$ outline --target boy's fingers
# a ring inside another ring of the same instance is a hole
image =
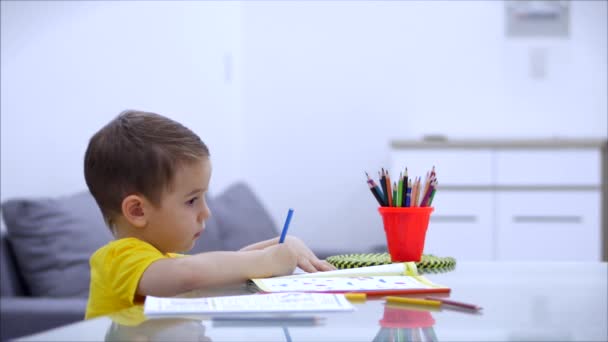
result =
[[[334,266],[323,260],[318,260],[320,259],[316,258],[312,261],[312,263],[316,268],[319,271],[328,271],[337,269]]]
[[[320,265],[321,263],[320,269],[318,266],[317,268],[323,271],[329,271],[336,270],[336,267],[324,260],[320,260]]]
[[[308,259],[304,258],[300,258],[298,262],[298,267],[299,267],[303,270],[310,273],[317,272],[317,269],[312,265]]]

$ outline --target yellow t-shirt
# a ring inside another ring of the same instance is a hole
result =
[[[164,254],[148,243],[135,238],[125,238],[110,242],[96,251],[90,258],[90,266],[91,272],[89,296],[85,318],[87,319],[109,314],[143,302],[145,298],[135,294],[141,277],[148,266],[159,259],[175,257],[180,255],[170,253]]]

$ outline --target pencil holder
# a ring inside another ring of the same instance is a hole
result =
[[[379,207],[378,209],[382,218],[387,241],[388,249],[392,262],[408,262],[412,261],[417,262],[421,260],[424,247],[426,233],[430,217],[433,207]]]

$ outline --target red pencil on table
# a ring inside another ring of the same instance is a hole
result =
[[[460,302],[455,301],[442,298],[434,297],[425,297],[425,299],[429,300],[440,301],[442,305],[444,304],[467,309],[476,310],[480,310],[483,308],[476,305]]]

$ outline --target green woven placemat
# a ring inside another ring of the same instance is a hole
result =
[[[331,256],[325,260],[339,269],[354,268],[387,264],[391,263],[390,257],[388,253],[360,253],[358,254],[346,254]],[[437,273],[450,271],[454,269],[457,261],[452,257],[440,257],[430,254],[424,254],[419,262],[415,263],[419,273]]]

